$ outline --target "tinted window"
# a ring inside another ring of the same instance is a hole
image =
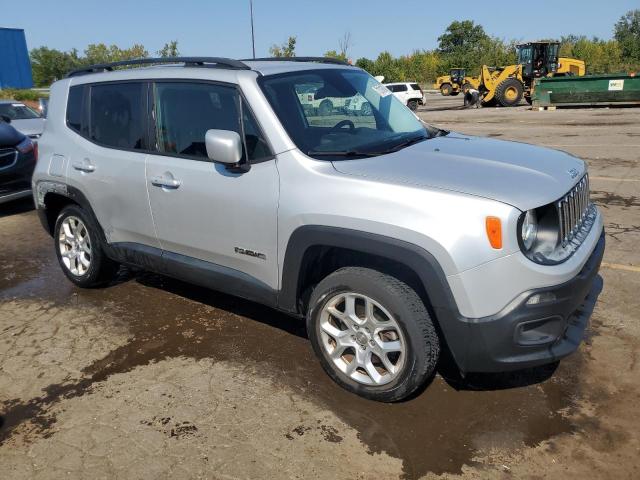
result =
[[[408,90],[407,86],[403,84],[401,85],[397,85],[395,88],[394,92],[403,92]]]
[[[90,127],[90,139],[98,143],[112,147],[128,149],[142,149],[144,142],[144,114],[143,109],[144,87],[142,83],[116,83],[110,84],[92,85],[91,90]]]
[[[236,89],[231,87],[209,84],[181,83],[162,82],[154,85],[158,150],[165,153],[178,154],[193,157],[208,159],[205,144],[205,133],[210,129],[232,130],[240,134],[239,98]]]
[[[266,157],[270,157],[272,154],[268,145],[262,134],[252,113],[246,106],[243,106],[243,124],[248,157],[249,161],[262,159]]]
[[[23,104],[18,102],[14,102],[12,103],[0,103],[0,115],[6,116],[13,120],[19,120],[40,118],[39,114],[30,108]]]
[[[419,85],[420,84],[414,83],[411,84],[412,89],[417,91],[421,91],[421,89]]]
[[[84,87],[82,86],[78,86],[74,87],[71,87],[69,91],[66,115],[66,120],[69,127],[77,132],[81,132],[82,110],[82,103]]]
[[[392,92],[394,92],[398,91],[396,87],[398,86],[395,85],[386,85],[387,89],[388,89]]]

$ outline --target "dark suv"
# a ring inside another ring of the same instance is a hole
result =
[[[31,195],[31,178],[37,161],[37,144],[7,123],[0,121],[0,204]]]

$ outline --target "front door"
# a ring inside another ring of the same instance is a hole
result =
[[[277,212],[279,188],[279,179],[275,161],[250,110],[243,104],[238,90],[235,86],[226,84],[166,81],[156,83],[153,89],[155,121],[158,153],[147,156],[147,182],[152,213],[160,244],[168,260],[174,254],[202,261],[243,272],[273,289],[277,289]],[[205,145],[205,132],[210,129],[232,130],[239,133],[245,140],[245,156],[251,163],[250,170],[242,172],[234,171],[224,165],[212,162],[207,155]]]

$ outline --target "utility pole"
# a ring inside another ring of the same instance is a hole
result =
[[[255,40],[254,29],[253,8],[253,0],[250,0],[250,9],[251,25],[251,29],[252,45],[253,59],[257,58],[256,57],[255,52]]]

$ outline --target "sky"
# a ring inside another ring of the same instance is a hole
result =
[[[575,34],[611,39],[615,22],[629,10],[640,7],[640,0],[544,0],[510,3],[492,0],[465,0],[446,2],[404,0],[400,2],[373,0],[254,0],[256,56],[268,56],[270,45],[283,43],[290,34],[297,37],[296,55],[320,55],[329,50],[338,49],[338,40],[347,32],[351,33],[352,44],[348,56],[354,60],[361,57],[375,58],[382,50],[390,51],[394,56],[411,53],[414,49],[432,49],[437,47],[437,38],[453,20],[470,19],[482,25],[488,34],[507,40],[531,40]],[[251,40],[249,0],[100,0],[32,0],[20,3],[13,0],[0,0],[0,27],[24,28],[29,49],[41,46],[63,50],[77,48],[81,53],[89,43],[115,44],[123,48],[138,43],[143,44],[153,56],[167,41],[178,40],[181,55],[246,58],[251,56]],[[36,13],[25,14],[28,5],[29,10]],[[512,8],[517,5],[530,9]]]

